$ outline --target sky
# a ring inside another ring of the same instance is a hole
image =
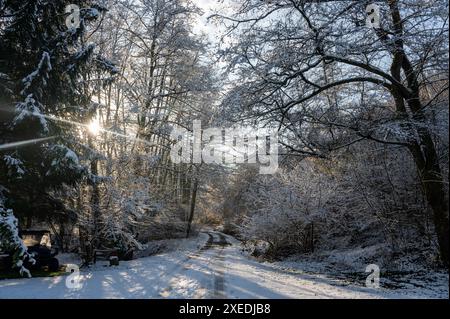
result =
[[[192,2],[205,12],[203,15],[198,17],[198,23],[194,27],[194,32],[198,34],[203,32],[207,34],[210,41],[213,42],[217,42],[218,38],[217,35],[221,30],[220,26],[217,26],[213,23],[207,21],[207,17],[214,13],[214,10],[219,10],[222,15],[230,11],[226,9],[227,5],[223,3],[228,1],[218,0],[192,0]]]

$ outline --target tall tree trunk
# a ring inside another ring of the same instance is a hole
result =
[[[198,187],[198,182],[197,178],[194,178],[192,193],[191,200],[190,209],[190,213],[189,215],[187,229],[186,234],[186,238],[188,238],[190,234],[191,228],[191,226],[193,219],[195,208],[197,191]]]
[[[433,221],[438,242],[441,260],[445,265],[449,265],[449,235],[448,200],[446,197],[443,178],[434,144],[430,134],[421,129],[420,136],[420,143],[415,143],[409,148],[412,154],[419,172],[421,182],[426,199],[433,212]]]
[[[394,86],[392,92],[395,101],[397,112],[400,118],[409,118],[409,112],[412,116],[413,123],[420,123],[419,125],[411,128],[417,133],[416,141],[412,142],[408,147],[412,154],[418,170],[421,182],[426,199],[433,212],[433,220],[438,241],[441,260],[446,265],[448,265],[449,259],[449,238],[448,201],[445,194],[443,178],[439,163],[439,159],[436,150],[430,131],[426,126],[426,122],[424,114],[424,108],[420,100],[420,86],[418,80],[419,76],[408,56],[404,47],[404,28],[398,0],[388,0],[391,16],[393,23],[393,30],[395,35],[392,42],[387,41],[387,35],[382,32],[378,31],[380,39],[386,43],[393,56],[393,60],[391,66],[391,75],[400,83],[405,83],[410,93],[406,96],[403,94]],[[405,79],[402,79],[401,74],[402,69]],[[410,112],[405,108],[408,104]]]
[[[100,208],[100,191],[98,185],[98,183],[95,178],[98,174],[98,161],[95,155],[91,162],[90,166],[91,170],[91,174],[94,176],[94,180],[92,183],[92,191],[90,203],[91,207],[93,222],[93,241],[92,243],[94,247],[92,248],[97,248],[97,242],[99,238],[99,230]],[[93,150],[93,143],[91,137],[88,138],[89,147]]]

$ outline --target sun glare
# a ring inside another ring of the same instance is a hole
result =
[[[100,125],[98,121],[98,120],[93,119],[88,125],[88,129],[89,133],[95,136],[98,135],[101,129]]]

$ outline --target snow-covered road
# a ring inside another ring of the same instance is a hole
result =
[[[66,287],[66,277],[40,278],[5,280],[0,280],[0,298],[175,298],[418,298],[435,297],[448,298],[448,290],[439,296],[425,290],[409,289],[390,290],[382,288],[374,289],[351,284],[322,275],[306,273],[299,270],[285,269],[271,263],[261,263],[248,257],[242,253],[238,242],[232,237],[216,232],[201,233],[197,239],[182,240],[177,248],[165,253],[121,263],[118,267],[99,267],[81,272],[80,289],[70,289]]]

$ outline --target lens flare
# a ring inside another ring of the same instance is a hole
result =
[[[98,120],[93,119],[88,125],[88,130],[92,135],[96,136],[100,133],[101,129],[101,127],[98,121]]]

